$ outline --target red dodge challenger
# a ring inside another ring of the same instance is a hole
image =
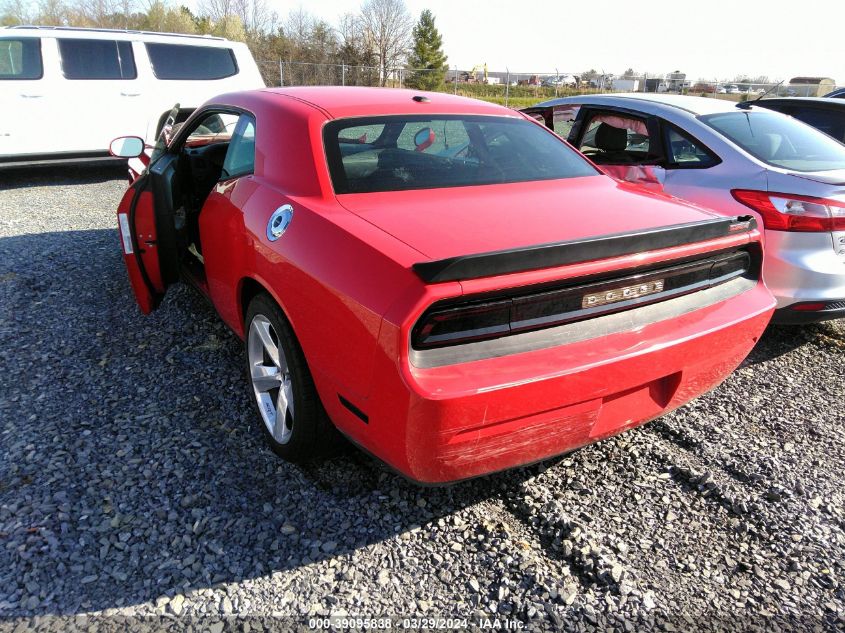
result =
[[[269,445],[283,458],[296,461],[319,454],[337,430],[409,478],[426,483],[449,482],[538,461],[604,438],[664,414],[717,385],[745,358],[768,323],[775,302],[760,278],[761,244],[755,221],[748,216],[728,218],[610,179],[549,130],[510,109],[444,94],[369,88],[283,88],[223,95],[199,108],[180,126],[167,125],[145,171],[133,182],[119,206],[118,221],[130,282],[144,314],[157,308],[169,284],[186,279],[208,297],[225,323],[246,342],[247,375]],[[112,143],[115,155],[138,156],[143,150],[141,139],[123,138]]]

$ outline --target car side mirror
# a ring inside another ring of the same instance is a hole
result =
[[[423,151],[432,145],[435,139],[435,135],[433,131],[429,126],[421,129],[415,134],[414,138],[415,150],[419,152]]]
[[[113,156],[123,158],[136,158],[143,154],[145,146],[144,140],[139,137],[133,136],[114,138],[109,147],[109,153]]]

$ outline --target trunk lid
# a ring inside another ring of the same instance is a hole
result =
[[[845,169],[828,171],[804,173],[798,172],[790,172],[791,176],[835,187],[841,190],[845,187]]]
[[[580,240],[598,236],[631,232],[712,219],[718,216],[691,204],[680,202],[665,195],[650,193],[636,186],[617,182],[607,177],[596,176],[564,180],[394,192],[340,195],[337,200],[347,209],[433,260],[567,241]]]

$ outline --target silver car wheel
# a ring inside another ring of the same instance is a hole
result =
[[[293,431],[294,417],[294,406],[292,378],[284,352],[279,342],[279,338],[269,319],[258,313],[250,322],[247,344],[249,366],[253,389],[263,421],[273,439],[280,444],[286,444],[290,439]]]

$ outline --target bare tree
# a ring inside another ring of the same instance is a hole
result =
[[[377,55],[380,67],[381,85],[385,85],[390,70],[403,64],[405,58],[410,45],[413,21],[411,16],[402,0],[366,0],[361,9],[361,17],[369,46]]]
[[[248,38],[253,39],[257,38],[260,34],[265,33],[273,29],[277,20],[275,12],[271,11],[267,4],[266,0],[233,0],[233,10],[235,15],[240,18]]]
[[[0,26],[10,26],[22,24],[27,24],[32,22],[32,16],[28,2],[21,0],[6,0],[0,3]]]
[[[247,39],[251,42],[256,40],[263,34],[273,29],[277,18],[275,12],[271,11],[266,0],[201,0],[199,4],[199,14],[210,19],[212,23],[216,25],[215,30],[228,32],[232,24],[237,24],[242,28]]]
[[[76,0],[69,8],[69,21],[75,26],[111,28],[125,28],[129,17],[127,11],[131,10],[129,4],[125,4],[123,0]]]
[[[69,24],[68,8],[63,0],[41,0],[38,4],[36,22],[41,25],[54,26],[63,26]]]
[[[200,0],[198,6],[199,14],[207,17],[213,22],[218,22],[226,19],[235,14],[235,0]]]
[[[337,29],[338,37],[338,51],[339,61],[348,65],[357,66],[374,67],[377,61],[374,51],[370,45],[363,19],[358,15],[347,13],[340,17]],[[368,68],[366,72],[368,84],[375,80]]]

